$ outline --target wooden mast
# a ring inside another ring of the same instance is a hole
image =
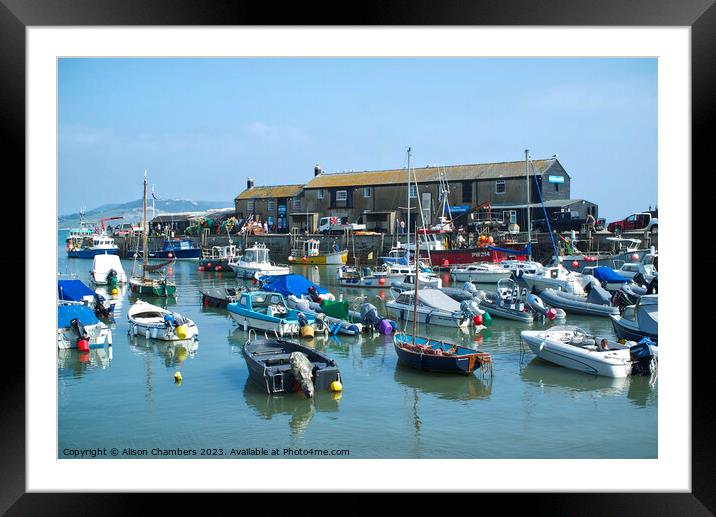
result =
[[[143,259],[142,278],[143,284],[146,279],[146,266],[148,265],[147,258],[147,226],[146,213],[147,209],[146,202],[147,180],[147,172],[146,169],[144,173],[143,196],[143,226],[142,230],[143,240]]]
[[[413,299],[414,307],[414,312],[413,335],[413,346],[416,342],[417,322],[417,316],[418,294],[418,282],[419,284],[418,276],[419,272],[418,259],[417,247],[416,245],[415,262],[415,276],[414,280],[415,284],[414,301]],[[418,226],[416,223],[416,228],[415,232],[416,238],[415,242],[417,243]]]

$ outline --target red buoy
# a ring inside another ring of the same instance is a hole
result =
[[[383,285],[385,284],[385,280],[384,278],[380,278],[378,281],[379,285]]]
[[[639,260],[639,255],[636,253],[634,253],[631,258],[635,262]]]
[[[449,266],[449,260],[445,259],[442,261],[442,265],[446,267]]]
[[[483,316],[479,314],[478,314],[473,317],[473,322],[476,326],[484,324],[483,323]]]
[[[546,314],[547,318],[551,321],[555,319],[557,315],[556,309],[553,308],[549,308]]]
[[[89,341],[85,339],[78,339],[77,343],[77,347],[80,352],[87,352],[90,350]]]
[[[199,266],[198,270],[200,271],[204,271],[205,270],[204,266]]]
[[[168,258],[172,258],[173,256],[171,252],[168,253]]]
[[[222,267],[221,265],[217,265],[215,268],[216,271],[221,271]]]
[[[210,263],[211,262],[207,263],[207,267],[209,267],[209,268],[213,265]]]
[[[572,262],[572,267],[577,268],[579,264],[576,260]]]

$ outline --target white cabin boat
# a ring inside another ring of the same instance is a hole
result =
[[[452,280],[458,282],[471,282],[496,284],[500,280],[512,277],[512,271],[508,269],[495,264],[487,263],[462,265],[457,267],[451,268],[450,275]]]
[[[568,293],[580,295],[587,295],[584,286],[591,277],[584,277],[578,273],[569,271],[560,264],[544,268],[540,271],[536,273],[524,273],[517,277],[524,282],[529,290],[533,290],[538,294],[545,289],[550,288],[563,291]]]
[[[129,308],[127,315],[129,323],[128,334],[166,341],[175,341],[194,340],[198,338],[198,328],[193,321],[179,314],[143,301],[139,300]]]
[[[93,261],[92,268],[90,272],[92,282],[97,285],[109,285],[113,286],[119,284],[127,284],[127,276],[122,266],[119,256],[110,254],[102,254],[94,256]]]
[[[246,249],[243,255],[237,259],[231,260],[229,265],[239,278],[257,278],[261,276],[286,275],[290,273],[290,269],[288,265],[277,265],[269,260],[269,249],[263,244],[256,243],[251,247]]]

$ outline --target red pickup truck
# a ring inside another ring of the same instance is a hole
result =
[[[658,233],[658,220],[656,212],[642,212],[631,214],[625,219],[613,222],[607,226],[607,230],[616,235],[620,235],[624,232],[629,231],[642,231],[654,234]]]

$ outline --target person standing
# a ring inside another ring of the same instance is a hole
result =
[[[400,223],[400,232],[401,234],[405,233],[405,221],[402,219],[401,218],[399,225]]]

